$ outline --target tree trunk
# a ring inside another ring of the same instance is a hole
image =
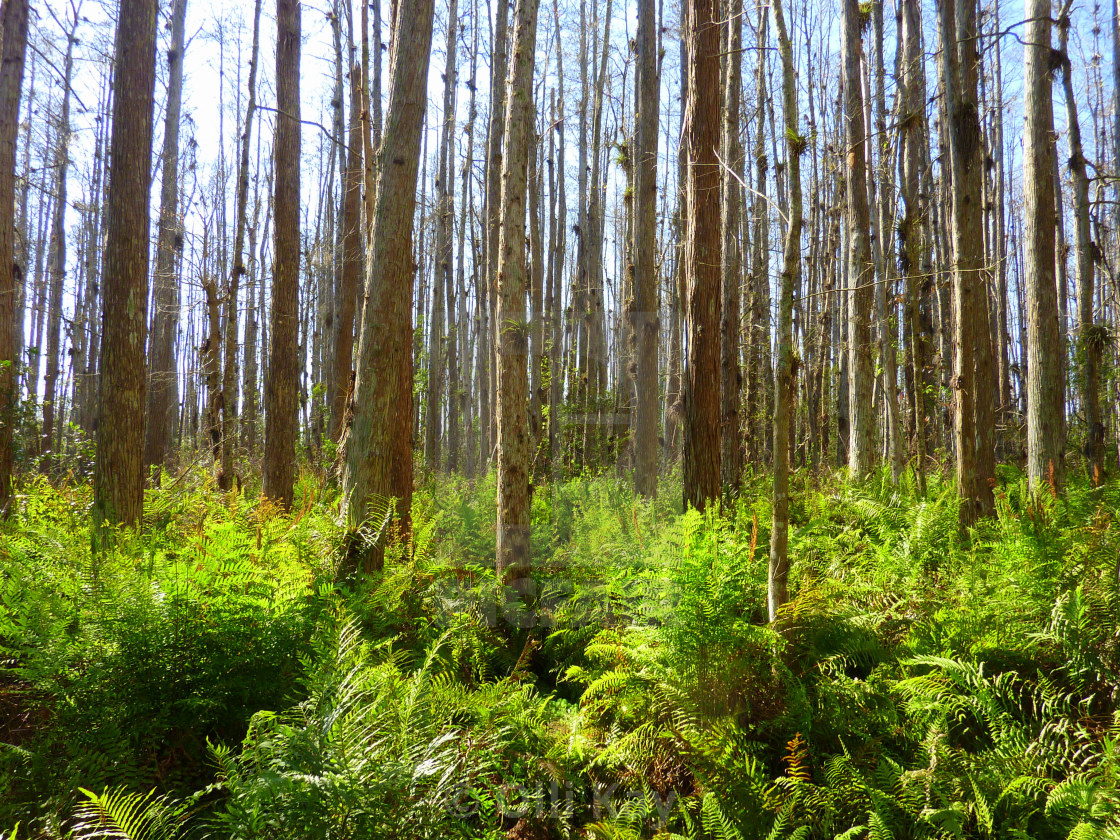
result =
[[[100,395],[94,513],[96,519],[138,527],[143,507],[143,463],[145,416],[147,316],[152,132],[157,8],[157,0],[122,0],[117,31],[114,88],[114,110],[108,186],[108,219],[104,257],[104,284]]]
[[[742,15],[742,0],[731,0],[728,4],[727,28],[725,100],[723,134],[724,164],[727,168],[723,177],[722,318],[721,329],[721,474],[724,487],[738,489],[742,471],[740,413],[742,385],[739,358],[741,338],[740,333],[740,297],[741,275],[740,230],[740,202],[743,165],[740,120]]]
[[[275,166],[275,198],[274,269],[270,303],[269,352],[265,386],[265,448],[262,469],[262,493],[285,509],[290,508],[293,500],[298,429],[298,398],[301,363],[298,353],[300,245],[300,86],[301,12],[298,0],[277,0],[277,41],[276,60],[277,110],[274,146]]]
[[[329,399],[331,407],[331,438],[337,443],[341,442],[346,424],[346,409],[351,390],[353,371],[354,322],[360,287],[364,255],[361,225],[363,153],[360,67],[353,65],[350,72],[351,103],[346,171],[344,180],[342,266],[333,340],[335,349],[333,356],[334,369],[330,378]]]
[[[501,189],[501,232],[497,270],[498,292],[498,396],[497,409],[498,451],[497,574],[506,581],[528,583],[530,535],[529,473],[531,450],[527,411],[529,330],[525,307],[528,277],[525,243],[527,168],[533,136],[533,80],[538,0],[518,0],[515,15],[514,48],[506,91],[505,136]]]
[[[17,290],[23,281],[22,272],[16,261],[13,221],[15,217],[15,169],[19,129],[20,99],[23,78],[28,26],[28,0],[4,0],[0,15],[0,31],[3,35],[0,69],[0,221],[0,253],[0,519],[6,519],[10,512],[12,471],[14,462],[13,449],[13,432],[18,384],[15,321],[24,319],[22,309],[16,312]]]
[[[412,404],[413,400],[412,323],[414,267],[412,243],[416,192],[432,31],[434,0],[417,0],[404,9],[393,38],[389,100],[378,163],[379,178],[367,271],[353,406],[353,423],[347,446],[342,505],[352,534],[366,523],[371,498],[396,501],[402,529],[408,528],[412,491]],[[354,535],[350,556],[368,571],[380,568],[384,545],[370,545]]]
[[[684,503],[701,510],[720,497],[720,462],[721,442],[719,390],[712,385],[719,381],[721,303],[720,296],[720,172],[718,159],[720,90],[720,41],[716,15],[716,0],[688,0],[686,32],[690,73],[687,86],[684,140],[687,152],[687,228],[684,253],[687,294],[688,362],[685,373],[684,394],[685,435],[684,446]]]
[[[73,67],[73,52],[78,21],[76,17],[67,34],[67,47],[63,64],[62,101],[55,138],[55,163],[56,191],[51,233],[48,274],[47,347],[44,379],[43,418],[41,441],[42,468],[47,472],[54,460],[52,440],[57,410],[58,377],[61,360],[61,331],[63,287],[66,269],[66,241],[65,224],[69,163],[71,81]]]
[[[658,127],[660,100],[660,73],[654,0],[640,0],[638,8],[637,49],[635,140],[634,287],[636,308],[637,356],[635,462],[635,487],[638,493],[647,498],[655,497],[657,488],[659,314],[657,248],[656,242]]]
[[[874,385],[874,362],[872,356],[870,324],[874,276],[870,243],[870,218],[867,183],[867,135],[865,129],[861,66],[860,10],[858,0],[844,0],[843,17],[843,77],[847,183],[846,187],[849,234],[849,307],[848,311],[850,396],[849,418],[850,432],[848,467],[851,475],[856,481],[867,477],[875,462],[875,419],[872,407],[872,392]]]
[[[1069,165],[1073,184],[1074,244],[1078,294],[1079,355],[1086,439],[1084,452],[1089,479],[1095,487],[1104,479],[1104,446],[1105,430],[1101,416],[1099,391],[1102,356],[1107,339],[1094,324],[1094,267],[1090,226],[1089,190],[1086,160],[1083,149],[1068,46],[1070,0],[1066,0],[1058,19],[1059,51],[1061,55],[1070,153]]]
[[[244,243],[247,220],[250,153],[253,121],[255,117],[261,0],[255,0],[252,51],[250,61],[248,83],[248,95],[238,168],[233,256],[233,264],[227,287],[224,344],[224,366],[222,384],[222,436],[218,482],[220,490],[229,491],[233,485],[234,472],[233,455],[236,438],[238,367],[238,295],[241,276],[247,274],[244,258]]]
[[[773,421],[774,456],[773,510],[768,580],[768,613],[770,621],[775,621],[780,607],[788,598],[788,535],[790,410],[794,395],[795,379],[793,367],[793,296],[801,278],[801,247],[802,205],[800,158],[807,141],[797,133],[798,123],[796,72],[793,62],[792,47],[784,18],[781,0],[774,0],[772,5],[783,69],[783,111],[785,127],[789,192],[788,224],[785,238],[778,320],[778,346],[775,391],[775,409]]]
[[[1024,75],[1025,128],[1023,137],[1024,175],[1025,271],[1027,310],[1027,478],[1035,488],[1047,482],[1056,491],[1063,482],[1064,454],[1062,355],[1063,349],[1059,332],[1057,291],[1055,283],[1055,157],[1051,79],[1051,6],[1048,0],[1027,0]]]

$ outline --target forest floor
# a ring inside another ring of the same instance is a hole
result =
[[[221,494],[201,471],[147,494],[142,531],[119,533],[92,551],[89,483],[25,480],[15,516],[0,528],[0,837],[437,838],[945,838],[1120,838],[1120,482],[1032,496],[1019,474],[1000,474],[996,517],[961,535],[952,483],[933,476],[922,493],[908,474],[897,489],[881,478],[856,487],[837,477],[795,476],[791,496],[791,595],[778,632],[765,621],[770,511],[768,478],[754,477],[719,511],[681,513],[679,484],[670,476],[653,504],[636,499],[627,484],[609,477],[573,479],[533,495],[533,582],[505,589],[494,577],[494,478],[428,480],[415,498],[413,540],[389,546],[384,572],[357,580],[337,580],[342,533],[333,486],[305,470],[289,516],[245,493]]]

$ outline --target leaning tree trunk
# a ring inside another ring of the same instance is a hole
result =
[[[720,42],[716,0],[688,0],[686,33],[690,71],[687,85],[684,141],[687,152],[687,224],[684,259],[687,294],[688,361],[684,387],[684,504],[703,510],[709,502],[720,498],[720,462],[721,442],[719,389],[712,385],[719,381],[721,304],[720,295],[720,172],[717,152],[720,133]]]
[[[99,417],[94,512],[96,519],[138,527],[143,510],[143,459],[145,418],[147,317],[151,167],[157,0],[122,0],[117,31],[113,122],[108,185],[108,219],[104,257],[104,284]]]
[[[525,305],[528,275],[525,245],[526,195],[528,158],[534,134],[533,103],[533,80],[538,0],[518,0],[515,15],[514,48],[507,85],[501,199],[501,225],[497,271],[498,291],[498,347],[497,375],[498,493],[496,571],[506,581],[522,581],[528,578],[530,537],[529,475],[531,446],[528,418],[528,349],[529,330]]]
[[[3,35],[0,70],[0,221],[0,287],[0,519],[7,518],[10,509],[13,462],[13,432],[17,386],[17,366],[15,320],[23,317],[22,311],[15,312],[17,289],[22,283],[22,273],[16,263],[14,250],[15,186],[15,168],[19,127],[19,103],[23,77],[28,27],[28,0],[5,0],[0,15],[0,31]]]
[[[298,350],[300,243],[300,61],[301,35],[300,6],[298,0],[277,0],[277,46],[276,55],[277,113],[274,146],[275,161],[275,199],[274,268],[270,305],[269,352],[265,386],[265,448],[262,469],[262,494],[287,509],[293,501],[298,423],[298,396],[301,365]]]
[[[350,552],[352,561],[359,561],[367,572],[381,566],[383,546],[360,539],[356,532],[366,524],[371,498],[396,500],[402,528],[408,528],[412,491],[413,464],[411,443],[413,391],[412,326],[414,265],[412,244],[416,191],[432,31],[434,0],[415,0],[400,19],[400,26],[394,31],[388,109],[379,153],[378,182],[362,314],[351,432],[348,438],[342,504],[353,537]]]
[[[806,146],[806,140],[797,134],[798,120],[796,77],[791,44],[780,0],[774,0],[772,5],[783,69],[783,109],[788,161],[789,207],[778,314],[778,347],[775,392],[775,411],[773,421],[774,457],[773,511],[768,581],[768,614],[771,622],[777,618],[778,610],[788,597],[788,516],[790,410],[795,384],[793,373],[793,294],[800,282],[802,207],[800,157]]]
[[[1024,175],[1023,179],[1025,239],[1025,277],[1027,308],[1027,468],[1029,482],[1036,487],[1044,483],[1059,489],[1063,478],[1064,453],[1062,357],[1055,278],[1055,157],[1051,79],[1051,6],[1049,0],[1028,0],[1026,5],[1027,27],[1025,36],[1024,77],[1025,124],[1023,142]]]
[[[635,141],[634,286],[637,321],[637,390],[635,452],[635,486],[638,493],[648,498],[655,496],[657,488],[658,420],[658,277],[656,233],[658,122],[660,102],[660,82],[655,5],[654,0],[640,0],[638,8],[637,50]]]

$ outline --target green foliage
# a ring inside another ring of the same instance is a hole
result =
[[[385,568],[373,576],[348,574],[335,491],[316,469],[302,472],[290,516],[238,492],[221,494],[204,472],[189,472],[147,495],[142,530],[114,533],[92,551],[88,487],[26,480],[12,521],[0,526],[0,824],[41,837],[249,838],[560,837],[767,840],[834,838],[1120,838],[1120,486],[1072,486],[1062,495],[1032,492],[1016,471],[1004,469],[996,491],[998,516],[961,535],[953,482],[932,474],[921,488],[911,473],[894,487],[885,472],[858,486],[801,474],[791,477],[791,592],[777,632],[765,619],[770,508],[767,476],[752,474],[719,511],[680,513],[673,476],[657,502],[641,500],[618,478],[585,476],[535,487],[532,502],[532,580],[515,592],[493,574],[495,479],[429,478],[414,498],[412,534],[398,540],[389,518]]]

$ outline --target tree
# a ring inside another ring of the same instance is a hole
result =
[[[1090,481],[1096,486],[1103,481],[1105,430],[1101,415],[1099,388],[1102,356],[1108,338],[1094,322],[1094,273],[1093,246],[1090,229],[1089,183],[1086,158],[1084,153],[1068,48],[1071,0],[1065,0],[1058,18],[1059,49],[1066,106],[1066,119],[1070,150],[1069,167],[1072,176],[1074,223],[1074,245],[1079,314],[1079,334],[1078,338],[1083,407],[1086,431],[1085,453]]]
[[[13,462],[13,432],[18,384],[15,325],[16,318],[23,319],[23,312],[16,312],[17,289],[22,283],[22,273],[15,259],[14,225],[15,213],[15,171],[20,110],[19,103],[23,78],[28,26],[28,0],[4,0],[0,15],[0,33],[3,39],[0,48],[0,170],[0,519],[8,517],[10,509]]]
[[[108,219],[104,260],[104,284],[98,436],[94,510],[96,519],[137,527],[143,509],[143,458],[145,418],[147,317],[151,165],[157,0],[121,0],[116,40],[114,84],[114,108],[108,184]]]
[[[872,409],[872,393],[874,385],[874,367],[870,324],[874,273],[871,255],[867,176],[867,136],[865,127],[861,61],[860,9],[858,0],[843,0],[843,79],[847,182],[846,187],[849,236],[849,318],[850,423],[849,470],[854,479],[865,478],[875,463],[875,419]]]
[[[265,447],[262,474],[262,493],[288,509],[293,500],[298,419],[298,394],[301,363],[298,353],[298,301],[300,258],[300,66],[301,12],[298,0],[277,0],[277,41],[276,60],[277,108],[275,140],[274,265],[270,305],[269,352],[265,386]]]
[[[684,388],[684,502],[700,510],[720,496],[720,466],[721,440],[719,383],[721,306],[720,291],[721,214],[720,209],[721,178],[717,152],[720,135],[720,42],[715,0],[687,0],[685,27],[689,71],[686,100],[684,140],[687,158],[687,211],[684,259],[687,296],[688,359]]]
[[[660,69],[658,60],[655,0],[640,0],[638,6],[637,51],[635,140],[634,279],[637,343],[637,389],[635,451],[635,485],[637,492],[648,498],[656,495],[657,485],[658,426],[658,343],[660,323],[658,316],[658,276],[656,235],[658,124],[660,101]]]
[[[768,616],[774,622],[781,605],[787,601],[789,516],[788,512],[790,409],[793,398],[793,294],[801,279],[802,194],[800,170],[800,157],[807,143],[798,133],[796,71],[793,61],[792,47],[784,16],[781,0],[774,0],[772,5],[779,43],[783,74],[782,98],[788,161],[789,191],[788,225],[785,238],[778,321],[778,342],[775,389],[775,409],[773,421],[774,454],[773,510],[768,580]]]
[[[517,0],[512,60],[507,83],[501,199],[501,228],[497,271],[498,293],[497,427],[498,447],[497,573],[506,580],[517,581],[528,577],[530,535],[529,474],[531,447],[528,414],[528,355],[529,327],[526,316],[527,268],[525,233],[528,156],[534,136],[533,103],[533,82],[538,0]]]
[[[956,472],[962,528],[973,524],[979,517],[989,515],[995,506],[990,481],[994,471],[994,413],[991,407],[992,392],[990,385],[992,355],[988,328],[987,295],[980,277],[985,265],[980,188],[983,162],[977,94],[976,0],[944,0],[939,7],[942,50],[941,71],[948,125],[953,275],[952,316],[954,352],[954,375],[951,383],[956,395],[953,420],[956,449]],[[943,330],[947,319],[942,311]]]
[[[261,0],[255,0],[254,8],[252,49],[249,66],[247,102],[241,139],[240,155],[238,164],[233,253],[233,262],[225,296],[224,368],[222,376],[221,461],[218,478],[219,488],[227,492],[233,485],[233,454],[236,437],[237,400],[238,296],[241,275],[247,274],[244,255],[244,244],[247,221],[250,155],[253,123],[255,118],[257,69],[258,65]]]
[[[721,333],[721,469],[723,486],[738,488],[742,470],[742,452],[740,428],[740,407],[742,396],[742,385],[739,359],[741,338],[741,305],[740,200],[743,177],[743,158],[740,121],[740,93],[742,85],[741,48],[743,16],[741,0],[731,0],[728,5],[726,51],[726,71],[723,143],[726,170],[723,180],[722,314]]]
[[[171,17],[171,44],[168,54],[168,88],[162,158],[162,181],[158,224],[156,265],[153,277],[153,307],[149,353],[150,365],[144,462],[145,468],[162,465],[167,453],[167,439],[177,413],[178,375],[175,367],[174,344],[179,318],[178,293],[175,287],[175,259],[182,249],[183,237],[178,212],[179,184],[179,145],[185,39],[186,0],[175,0]]]
[[[408,526],[412,494],[412,412],[413,398],[412,321],[414,268],[412,246],[413,224],[434,10],[434,0],[416,0],[400,10],[391,53],[390,90],[382,141],[377,153],[379,178],[370,243],[352,412],[353,422],[347,445],[342,505],[352,534],[351,557],[369,571],[380,566],[380,545],[371,545],[357,538],[357,531],[366,524],[370,498],[395,499],[403,528]]]
[[[1057,291],[1055,280],[1055,148],[1053,138],[1053,112],[1051,82],[1051,6],[1049,0],[1028,0],[1025,7],[1027,22],[1025,37],[1024,76],[1025,126],[1023,138],[1023,179],[1025,238],[1024,264],[1027,310],[1027,478],[1035,487],[1048,481],[1056,488],[1061,486],[1064,466],[1064,392],[1062,374],[1062,345],[1059,332]]]

